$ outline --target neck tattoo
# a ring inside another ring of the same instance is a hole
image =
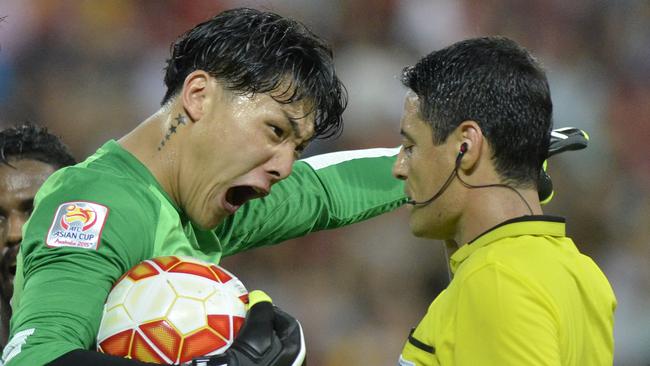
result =
[[[177,117],[174,118],[174,121],[176,121],[176,123],[172,122],[170,126],[165,135],[161,141],[157,149],[159,151],[164,147],[166,143],[171,137],[171,135],[175,134],[177,132],[177,128],[182,125],[186,125],[187,123],[187,118],[184,114],[179,113]]]

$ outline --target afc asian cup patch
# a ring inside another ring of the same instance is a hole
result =
[[[80,201],[62,203],[56,211],[53,222],[48,232],[46,239],[46,245],[53,248],[58,247],[74,247],[97,250],[99,244],[102,230],[104,226],[109,210],[107,207],[97,203]]]

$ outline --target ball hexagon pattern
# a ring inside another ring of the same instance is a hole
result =
[[[177,256],[166,256],[143,261],[135,266],[120,278],[111,291],[107,299],[97,339],[98,351],[113,355],[162,364],[179,364],[197,357],[222,353],[229,347],[244,322],[249,293],[239,279],[222,267],[193,258]]]

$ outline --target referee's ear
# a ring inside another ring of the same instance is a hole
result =
[[[462,159],[460,163],[460,169],[468,173],[472,171],[476,167],[480,160],[486,157],[490,158],[489,151],[485,151],[487,145],[480,127],[476,121],[470,120],[465,120],[456,129],[453,134],[457,141],[456,147],[459,153],[462,153]]]

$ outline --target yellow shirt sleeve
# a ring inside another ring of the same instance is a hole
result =
[[[557,312],[546,294],[533,283],[528,283],[508,268],[497,263],[490,263],[479,268],[463,279],[458,300],[456,327],[457,340],[453,364],[457,366],[470,365],[560,365],[560,357],[558,337],[558,321]]]

